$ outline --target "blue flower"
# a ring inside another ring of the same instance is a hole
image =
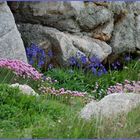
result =
[[[74,57],[70,57],[69,62],[70,66],[75,66],[79,68],[80,68],[80,67],[84,69],[84,71],[91,70],[94,75],[101,76],[102,74],[106,74],[107,72],[107,71],[103,65],[100,61],[99,59],[94,56],[89,59],[85,56],[82,54],[78,52],[77,53],[76,55],[81,57],[79,58],[77,58],[73,56]]]
[[[119,69],[121,65],[119,61],[118,60],[116,61],[115,62],[111,64],[112,68],[115,70]]]
[[[82,64],[86,64],[87,62],[87,57],[85,56],[81,56],[81,59],[80,57]]]
[[[77,64],[77,59],[74,57],[70,57],[69,59],[69,63],[72,67],[73,66]]]
[[[101,63],[99,59],[94,56],[90,58],[90,62],[92,63],[99,64]]]
[[[82,52],[77,51],[79,52],[76,53],[76,57],[78,58],[84,55],[80,53]]]
[[[39,69],[40,67],[41,69],[41,66],[45,63],[43,61],[39,61],[37,65]]]
[[[128,61],[127,62],[131,60],[132,59],[130,55],[125,55],[124,59],[126,60],[124,61]]]
[[[48,69],[52,69],[53,67],[52,63],[51,65],[50,63],[48,66]]]
[[[117,69],[117,65],[114,63],[111,64],[113,69],[116,70]]]
[[[26,48],[26,52],[28,60],[31,65],[36,66],[36,64],[38,68],[40,68],[45,64],[46,56],[46,55],[44,50],[40,48],[36,45],[32,43],[33,44],[29,45],[31,46]]]
[[[93,67],[91,69],[94,75],[97,75],[97,69]]]
[[[99,78],[102,74],[104,74],[102,70],[99,70],[97,74],[98,74]]]
[[[120,62],[118,61],[116,61],[116,63],[119,67],[120,66]]]
[[[48,56],[51,57],[53,57],[53,53],[50,49],[48,52]]]
[[[46,81],[46,76],[43,75],[42,79],[44,80],[42,81]]]
[[[107,74],[107,69],[106,71],[105,67],[102,69],[104,74]]]
[[[34,63],[33,59],[30,59],[29,62],[30,65],[33,65]]]

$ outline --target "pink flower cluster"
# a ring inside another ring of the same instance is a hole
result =
[[[53,87],[54,88],[50,87],[41,86],[39,89],[39,91],[45,94],[50,94],[58,96],[62,95],[66,95],[75,96],[84,97],[86,94],[86,92],[80,92],[76,91],[66,90],[64,88],[58,89],[58,90]]]
[[[126,93],[131,92],[136,93],[140,93],[140,81],[132,81],[124,80],[126,81],[122,84],[118,83],[115,84],[117,85],[111,86],[109,87],[107,91],[107,94],[118,93]]]
[[[36,80],[40,79],[42,76],[42,74],[41,74],[34,68],[30,65],[22,61],[18,60],[2,59],[0,59],[0,68],[6,68],[13,71],[17,76],[21,76],[25,78],[25,77],[30,78]]]
[[[54,79],[53,79],[50,77],[43,76],[42,78],[44,83],[45,80],[46,82],[47,80],[47,82],[52,84],[53,83],[57,83],[58,81]]]

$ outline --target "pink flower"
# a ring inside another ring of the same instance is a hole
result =
[[[41,73],[40,73],[34,68],[30,65],[22,61],[18,60],[2,59],[0,59],[0,68],[6,68],[13,71],[17,76],[21,76],[25,78],[28,77],[26,78],[30,78],[36,80],[37,80],[41,79],[42,75]]]
[[[39,90],[40,91],[43,93],[44,93],[44,89],[46,94],[50,94],[58,96],[63,95],[75,96],[79,97],[83,97],[88,93],[84,92],[80,92],[76,91],[66,90],[64,88],[58,89],[58,90],[53,87],[54,88],[50,87],[40,87]]]
[[[107,94],[116,93],[124,93],[129,92],[140,93],[140,83],[139,85],[140,81],[131,81],[133,82],[126,80],[125,80],[123,84],[117,83],[116,85],[112,86],[110,86],[107,90]]]

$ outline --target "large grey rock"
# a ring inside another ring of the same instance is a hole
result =
[[[109,9],[115,14],[120,14],[124,12],[126,12],[127,8],[127,5],[125,1],[115,1],[117,2],[113,1],[115,2],[110,2],[108,6],[108,10]]]
[[[14,11],[16,20],[20,22],[22,22],[38,24],[38,23],[44,25],[57,28],[58,29],[62,31],[77,32],[81,31],[80,30],[79,26],[76,21],[74,16],[78,14],[80,10],[84,8],[84,6],[83,2],[77,1],[76,3],[75,1],[67,2],[60,1],[58,2],[23,2],[25,3],[17,2],[13,2],[11,5],[11,9]],[[26,8],[26,12],[25,10]]]
[[[80,14],[76,17],[78,18],[76,18],[79,23],[81,28],[87,30],[91,30],[98,26],[98,25],[102,25],[107,22],[111,20],[113,16],[112,12],[110,11],[106,8],[101,6],[96,6],[93,5],[86,7],[80,11]]]
[[[96,39],[91,38],[86,36],[82,36],[72,35],[68,33],[61,32],[58,30],[53,28],[45,27],[44,27],[40,25],[22,24],[20,24],[19,27],[19,31],[21,32],[23,40],[24,40],[24,38],[28,45],[29,44],[32,42],[34,42],[38,44],[43,48],[49,50],[47,49],[52,49],[52,50],[54,54],[54,59],[60,64],[67,64],[68,60],[71,56],[76,56],[77,52],[79,52],[82,54],[89,56],[93,56],[93,55],[100,59],[101,61],[105,59],[111,52],[111,47],[104,42]]]
[[[110,2],[109,8],[114,14],[114,24],[115,24],[112,36],[111,42],[110,46],[111,45],[113,49],[113,52],[117,54],[125,52],[135,52],[136,48],[139,48],[140,44],[139,34],[140,34],[139,20],[140,10],[140,3],[139,1],[133,2],[129,2],[129,3],[122,1],[118,1],[120,2]]]
[[[127,11],[130,13],[131,12],[132,13],[136,13],[134,14],[140,15],[140,1],[137,1],[128,3],[126,2],[127,7]]]
[[[116,93],[105,96],[104,98],[98,102],[93,101],[88,104],[81,110],[80,115],[83,118],[88,120],[89,119],[94,116],[95,117],[100,117],[98,116],[105,117],[117,117],[119,115],[128,113],[130,111],[136,107],[140,105],[140,96],[139,94],[131,93]]]
[[[140,49],[140,15],[136,17],[136,46],[139,50]]]
[[[6,3],[0,3],[0,58],[6,58],[15,59],[19,59],[24,61],[27,62],[24,46],[20,35],[18,31],[15,23],[14,18],[9,8]]]
[[[140,14],[140,1],[129,2],[121,1],[115,1],[117,2],[113,1],[115,2],[110,2],[108,6],[108,10],[109,9],[115,14],[129,13],[130,15],[130,13],[133,14],[131,13]]]
[[[122,20],[115,24],[115,25],[111,41],[111,47],[112,45],[113,52],[117,54],[125,52],[134,52],[136,49],[136,35],[135,37],[136,33],[135,20],[134,14],[127,14]]]
[[[140,2],[127,2],[123,1],[111,2],[94,2],[72,1],[61,1],[57,2],[11,2],[10,6],[13,12],[17,23],[20,24],[25,23],[38,24],[44,26],[51,27],[63,32],[65,36],[68,32],[74,37],[77,41],[77,36],[84,36],[84,41],[91,38],[98,39],[102,41],[107,42],[112,48],[112,54],[120,54],[126,52],[136,52],[140,45],[139,32],[139,24],[140,6]],[[43,35],[39,33],[34,35],[34,39],[33,42],[38,42],[38,37]],[[29,36],[22,36],[26,44],[30,38]],[[68,46],[71,46],[71,39],[66,39],[69,43],[67,41]],[[44,41],[43,44],[50,44],[50,41]],[[90,46],[88,52],[92,50]],[[98,50],[98,55],[102,55]],[[89,36],[86,38],[85,40],[85,36]],[[69,47],[69,48],[73,49],[73,47]],[[73,50],[69,50],[70,53]],[[101,58],[105,58],[104,56]]]
[[[110,20],[113,16],[111,11],[104,7],[100,6],[98,7],[93,5],[91,6],[85,6],[84,2],[82,1],[68,1],[66,2],[61,1],[57,2],[33,2],[15,3],[11,4],[11,8],[14,10],[16,19],[21,22],[38,23],[52,27],[54,27],[62,31],[75,32],[80,32],[80,30],[89,30],[93,29],[99,25],[103,24],[106,22],[110,21]],[[26,11],[24,10],[25,8],[26,10]]]
[[[74,36],[68,35],[71,40],[72,40],[74,47],[78,48],[77,49],[82,51],[85,55],[90,57],[95,56],[101,60],[99,61],[103,61],[106,57],[107,58],[108,55],[111,54],[112,50],[110,46],[104,42],[97,39],[95,39],[85,36],[81,37],[77,36],[72,35]]]

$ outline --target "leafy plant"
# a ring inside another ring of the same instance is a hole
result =
[[[124,66],[123,70],[119,70],[119,71],[114,70],[108,71],[108,73],[99,77],[92,74],[92,72],[83,72],[83,70],[76,68],[72,69],[66,68],[57,68],[47,71],[45,74],[57,80],[58,82],[53,84],[52,86],[53,86],[57,89],[64,88],[70,90],[75,90],[89,93],[91,95],[97,99],[100,99],[107,95],[107,89],[111,86],[116,84],[117,83],[122,83],[127,79],[131,81],[135,80],[136,81],[140,80],[139,74],[140,72],[140,62],[138,61],[132,61],[125,66]],[[98,84],[98,89],[97,87]]]

